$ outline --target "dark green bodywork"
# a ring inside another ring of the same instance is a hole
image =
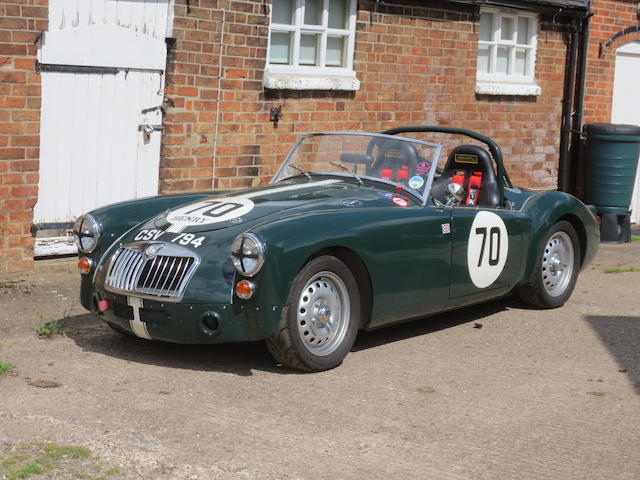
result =
[[[208,242],[196,251],[202,260],[179,303],[144,298],[140,315],[153,339],[182,343],[212,343],[265,339],[275,332],[292,283],[301,268],[313,257],[327,253],[339,257],[354,272],[363,302],[361,328],[368,329],[435,314],[442,311],[503,296],[515,287],[529,282],[538,262],[547,233],[556,222],[564,218],[575,226],[581,245],[581,267],[588,265],[597,250],[599,235],[593,215],[578,199],[560,192],[531,193],[503,184],[504,207],[490,209],[506,223],[509,239],[509,252],[504,269],[497,280],[487,288],[476,288],[470,280],[466,254],[470,226],[476,214],[486,209],[475,207],[446,207],[429,202],[424,207],[419,199],[407,194],[408,207],[400,207],[390,201],[389,196],[397,194],[394,186],[366,181],[361,185],[349,176],[319,176],[310,181],[332,179],[335,183],[309,186],[300,191],[276,191],[280,187],[310,182],[303,175],[252,192],[255,208],[238,222],[225,222],[204,228],[194,227],[186,231],[207,235]],[[90,212],[102,224],[102,235],[98,248],[89,255],[97,267],[82,278],[81,300],[84,307],[95,312],[95,299],[106,299],[119,307],[102,313],[104,320],[128,332],[131,313],[125,296],[106,291],[104,281],[109,260],[119,247],[133,242],[136,233],[145,228],[166,228],[165,211],[214,195],[202,193],[143,199],[113,205]],[[242,232],[252,232],[267,244],[266,262],[252,281],[257,285],[255,295],[249,300],[241,300],[233,294],[235,283],[243,278],[234,270],[230,260],[230,246],[234,238]],[[211,314],[219,316],[219,328],[210,331],[202,322],[203,317]],[[444,233],[448,223],[451,233]]]

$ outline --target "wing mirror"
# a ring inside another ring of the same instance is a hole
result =
[[[466,193],[464,187],[457,183],[451,183],[446,186],[445,194],[447,201],[446,205],[452,205],[459,204],[465,197]]]

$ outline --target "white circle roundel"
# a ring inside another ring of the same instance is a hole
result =
[[[502,219],[494,213],[481,210],[475,217],[469,234],[467,256],[469,274],[474,285],[479,288],[486,288],[495,282],[503,270],[507,258],[509,241],[507,229]]]
[[[252,200],[239,197],[229,197],[227,198],[214,198],[190,204],[172,211],[168,214],[166,219],[169,223],[187,226],[192,226],[209,224],[226,221],[239,217],[248,213],[254,208],[254,204]]]

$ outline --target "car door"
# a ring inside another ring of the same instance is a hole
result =
[[[454,305],[461,305],[501,295],[508,292],[520,279],[523,236],[526,227],[521,214],[507,209],[457,206],[452,209],[452,251],[449,297]]]
[[[393,222],[387,222],[380,216],[367,236],[373,240],[366,250],[371,250],[366,260],[370,270],[374,297],[371,327],[388,324],[437,312],[446,309],[449,303],[448,295],[451,269],[451,213],[450,209],[432,207],[414,206],[409,208],[393,209]]]

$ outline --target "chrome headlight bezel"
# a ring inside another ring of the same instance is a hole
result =
[[[236,271],[242,275],[248,277],[253,277],[259,272],[264,264],[266,257],[266,245],[258,235],[251,233],[242,233],[235,238],[231,245],[231,258]]]
[[[86,214],[79,217],[76,221],[73,228],[73,232],[78,250],[84,253],[90,253],[94,251],[98,245],[102,231],[100,223],[90,214]]]

